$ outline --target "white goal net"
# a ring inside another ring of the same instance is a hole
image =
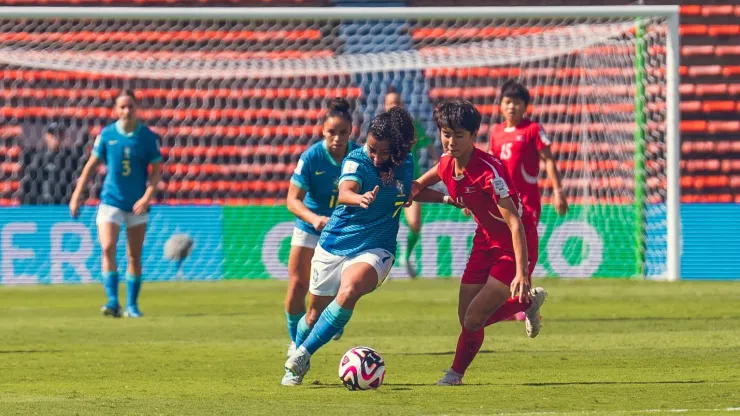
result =
[[[73,182],[98,130],[114,120],[113,97],[123,88],[137,91],[139,118],[162,135],[165,173],[145,250],[145,276],[151,279],[285,278],[291,218],[284,206],[290,176],[302,150],[322,137],[320,127],[327,100],[339,96],[351,101],[356,124],[353,139],[362,142],[369,120],[382,109],[383,95],[393,86],[432,143],[439,137],[430,118],[433,105],[444,99],[465,98],[476,104],[485,117],[478,141],[485,147],[491,125],[500,122],[498,90],[507,79],[521,80],[533,93],[530,115],[548,133],[572,211],[559,218],[550,205],[550,182],[540,175],[543,198],[538,275],[569,277],[675,277],[677,222],[673,209],[677,196],[676,130],[675,27],[676,11],[666,7],[621,7],[617,8],[341,9],[158,9],[6,8],[0,14],[0,128],[3,183],[0,203],[22,207],[4,220],[5,227],[35,216],[35,232],[26,232],[27,244],[10,235],[8,246],[22,261],[3,261],[3,283],[95,280],[99,271],[92,206],[78,223],[70,222],[63,209],[38,206],[66,204]],[[424,206],[422,238],[414,257],[423,277],[460,276],[468,252],[474,223],[451,208]],[[188,234],[196,240],[191,256],[179,265],[163,259],[164,243],[174,234]],[[440,148],[419,151],[421,167],[427,168]],[[399,234],[399,257],[404,253],[406,227]],[[103,172],[89,195],[94,206]],[[50,148],[51,135],[61,142],[60,149]],[[405,269],[397,267],[391,276],[405,277]]]

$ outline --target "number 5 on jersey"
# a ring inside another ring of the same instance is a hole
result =
[[[502,145],[502,146],[500,154],[500,159],[503,160],[509,160],[512,154],[512,151],[511,151],[513,143],[506,143]]]

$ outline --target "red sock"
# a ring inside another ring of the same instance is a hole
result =
[[[452,370],[463,375],[479,351],[483,343],[485,333],[483,329],[473,332],[467,330],[463,328],[459,337],[454,359],[452,366]]]
[[[504,320],[516,314],[516,313],[525,311],[530,307],[530,302],[526,301],[520,304],[518,298],[512,298],[507,299],[506,303],[497,309],[486,322],[485,327]]]

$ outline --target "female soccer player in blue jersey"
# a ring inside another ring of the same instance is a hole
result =
[[[323,122],[322,131],[324,139],[316,143],[303,152],[292,176],[287,198],[287,208],[297,217],[293,234],[288,264],[289,283],[285,301],[285,310],[288,330],[291,341],[288,357],[294,352],[297,327],[299,322],[306,312],[305,301],[308,289],[312,257],[321,232],[327,223],[338,202],[338,191],[337,184],[340,174],[342,162],[349,152],[360,146],[349,140],[353,127],[349,101],[342,98],[336,98],[331,101]]]
[[[137,318],[143,316],[138,308],[138,296],[141,289],[142,269],[142,249],[149,217],[149,208],[161,176],[161,153],[159,147],[159,136],[136,119],[135,94],[129,90],[124,90],[116,97],[115,106],[118,120],[102,129],[95,141],[92,154],[82,172],[71,199],[70,210],[73,217],[78,217],[83,190],[100,162],[105,163],[107,172],[103,184],[96,221],[102,252],[103,283],[108,300],[101,310],[104,316],[121,317],[121,309],[118,299],[118,276],[116,260],[116,246],[121,226],[126,225],[127,236],[128,266],[126,275],[127,297],[125,317]],[[152,169],[148,172],[150,164]]]
[[[339,184],[338,205],[321,234],[312,262],[309,291],[314,296],[335,298],[323,311],[307,337],[285,363],[285,368],[300,380],[308,370],[310,357],[347,324],[359,299],[377,288],[387,277],[395,260],[400,213],[409,199],[414,167],[410,152],[415,140],[414,123],[407,111],[397,107],[379,115],[371,121],[366,144],[363,148],[352,151],[343,162]],[[437,192],[429,191],[437,195],[437,202],[450,199]]]

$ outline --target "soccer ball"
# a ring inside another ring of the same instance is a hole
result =
[[[338,375],[344,386],[351,390],[362,390],[377,389],[383,382],[385,375],[385,364],[383,358],[374,349],[367,347],[354,347],[345,353],[340,361]]]

